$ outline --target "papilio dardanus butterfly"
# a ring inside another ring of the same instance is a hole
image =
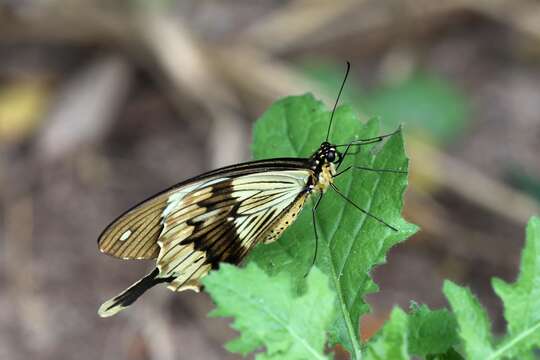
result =
[[[127,211],[110,224],[99,237],[98,244],[101,252],[123,259],[157,259],[155,268],[147,275],[117,296],[105,302],[97,312],[103,317],[112,316],[131,304],[147,290],[157,284],[164,283],[173,291],[182,291],[188,289],[199,291],[201,286],[200,279],[222,262],[239,264],[250,250],[258,243],[267,243],[276,240],[286,228],[292,224],[310,195],[318,194],[313,211],[313,217],[322,195],[330,187],[360,211],[396,231],[394,227],[359,207],[341,193],[333,182],[334,178],[352,168],[339,169],[345,157],[353,146],[378,142],[394,133],[372,138],[353,141],[347,144],[332,144],[328,142],[333,116],[351,66],[347,62],[347,70],[331,115],[326,139],[310,158],[279,158],[249,162],[226,167],[203,174],[180,183],[144,201]],[[367,170],[405,173],[398,170],[361,168]],[[342,147],[346,149],[342,153],[337,149]]]

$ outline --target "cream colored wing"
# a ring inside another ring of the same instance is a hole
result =
[[[221,262],[239,263],[253,246],[259,242],[273,240],[288,226],[293,222],[308,194],[307,183],[312,171],[306,169],[270,171],[237,176],[216,178],[195,184],[189,190],[170,194],[163,212],[161,232],[158,237],[157,243],[160,248],[157,263],[160,278],[175,278],[170,282],[169,289],[176,291],[191,289],[197,291],[200,287],[200,279]]]

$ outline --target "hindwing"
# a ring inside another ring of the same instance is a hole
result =
[[[160,278],[174,278],[169,287],[171,290],[198,289],[200,278],[221,262],[239,263],[254,245],[264,240],[269,230],[296,204],[302,204],[307,195],[306,186],[310,174],[309,170],[290,170],[286,171],[270,171],[239,176],[214,179],[202,184],[188,193],[171,194],[164,211],[162,231],[157,242],[160,248],[157,264]]]

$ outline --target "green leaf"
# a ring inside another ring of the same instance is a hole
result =
[[[407,337],[408,321],[406,313],[398,308],[394,308],[391,315],[390,320],[386,322],[384,326],[380,331],[368,344],[365,354],[365,358],[368,360],[382,360],[391,359],[396,360],[405,359],[409,359],[409,355],[407,349]]]
[[[470,359],[486,359],[490,360],[505,358],[534,359],[533,349],[540,349],[540,218],[532,217],[528,225],[526,243],[522,256],[520,275],[514,284],[509,284],[499,279],[493,279],[493,288],[503,301],[505,317],[508,324],[508,332],[502,341],[494,348],[488,318],[485,311],[468,289],[460,287],[449,281],[445,281],[444,292],[456,315],[460,330],[460,335],[464,343],[466,352]]]
[[[442,354],[429,355],[424,358],[427,360],[462,360],[464,359],[459,352],[457,352],[454,348],[450,348],[449,350]]]
[[[398,228],[398,233],[358,211],[330,190],[324,196],[317,211],[316,221],[319,237],[316,265],[330,278],[330,286],[337,296],[336,310],[337,317],[330,330],[332,344],[340,343],[351,352],[353,358],[361,358],[359,339],[359,317],[369,310],[363,298],[365,294],[376,291],[376,286],[369,275],[374,266],[385,261],[385,255],[390,248],[416,232],[416,226],[408,223],[401,217],[402,199],[407,183],[406,175],[368,171],[352,170],[335,179],[337,186],[349,198],[365,210]],[[330,115],[325,106],[311,95],[284,98],[271,106],[255,125],[253,152],[256,159],[282,157],[309,157],[325,139]],[[271,275],[285,270],[290,273],[296,285],[297,291],[301,293],[301,280],[310,267],[314,255],[315,241],[311,209],[312,205],[308,203],[296,222],[275,243],[256,247],[249,258]],[[343,168],[351,164],[378,169],[406,170],[408,165],[403,146],[403,140],[400,133],[389,138],[383,146],[379,144],[359,147],[360,153],[346,157]],[[336,110],[330,141],[339,144],[346,143],[356,138],[361,139],[379,135],[379,121],[372,120],[362,125],[350,107],[342,106]]]
[[[498,350],[498,353],[511,354],[515,356],[522,356],[534,347],[540,347],[540,221],[539,217],[532,217],[527,228],[526,243],[522,255],[520,274],[516,282],[511,284],[495,278],[492,282],[495,291],[503,301],[505,317],[507,321],[508,332],[504,342]]]
[[[402,82],[383,87],[360,99],[363,105],[362,109],[368,114],[376,114],[382,117],[388,126],[395,126],[401,123],[405,123],[408,129],[416,129],[430,134],[436,139],[442,142],[447,142],[463,132],[469,112],[469,106],[465,96],[451,82],[433,74],[418,72]]]
[[[459,340],[457,332],[457,323],[454,315],[445,309],[431,311],[426,305],[419,306],[412,302],[408,322],[409,353],[423,357],[429,355],[444,354],[448,352],[451,347],[458,344]]]
[[[227,345],[228,350],[245,354],[255,351],[264,346],[268,351],[264,354],[258,354],[256,359],[327,359],[323,352],[326,340],[325,331],[333,319],[335,296],[329,289],[327,277],[317,269],[312,269],[306,279],[306,292],[298,297],[292,290],[290,277],[286,272],[270,277],[252,262],[242,269],[228,264],[222,264],[219,271],[211,272],[203,281],[206,289],[211,295],[217,306],[210,316],[235,317],[232,327],[241,332],[241,336]]]
[[[456,316],[459,327],[459,333],[461,338],[465,345],[466,354],[469,359],[487,359],[492,355],[493,351],[490,322],[484,309],[479,303],[475,296],[471,293],[469,289],[461,287],[448,280],[444,284],[443,291],[449,302]]]

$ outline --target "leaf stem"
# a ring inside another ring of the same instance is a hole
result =
[[[342,318],[343,318],[346,325],[347,331],[351,345],[352,350],[351,355],[352,360],[362,360],[362,355],[358,339],[355,331],[354,330],[353,325],[351,321],[349,312],[345,304],[345,300],[342,293],[338,277],[336,273],[333,258],[330,254],[329,258],[332,264],[329,267],[331,271],[331,279],[334,283],[334,287],[336,291],[337,296],[337,300],[339,304],[339,308],[342,314]],[[315,226],[319,225],[319,221],[317,217]]]
[[[331,266],[332,272],[332,279],[334,282],[335,288],[337,293],[338,301],[340,305],[340,309],[347,328],[347,332],[349,336],[351,344],[353,350],[351,354],[352,359],[358,360],[362,360],[362,355],[358,340],[351,321],[349,313],[345,306],[345,300],[341,291],[341,289],[335,270],[333,266]]]
[[[487,360],[497,359],[501,356],[507,351],[513,347],[519,342],[523,340],[537,330],[540,329],[540,322],[537,323],[537,324],[528,329],[527,329],[516,336],[510,341],[498,349],[487,358]]]

